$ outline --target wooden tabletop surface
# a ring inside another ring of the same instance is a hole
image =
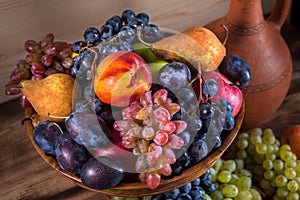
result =
[[[14,100],[0,105],[0,198],[5,200],[26,199],[30,200],[41,199],[81,199],[95,199],[100,200],[106,198],[100,195],[80,188],[74,185],[53,169],[40,157],[31,144],[26,132],[25,127],[20,124],[23,117],[23,111],[19,105],[18,101]],[[291,51],[293,59],[293,67],[294,67],[292,83],[288,94],[285,101],[276,113],[272,117],[268,123],[262,126],[272,128],[279,132],[292,125],[296,124],[300,124],[300,71],[300,32],[295,29],[291,26],[284,26],[283,30],[283,34],[286,39]]]

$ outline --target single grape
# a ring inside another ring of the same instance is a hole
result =
[[[189,69],[185,64],[178,62],[172,62],[162,67],[159,71],[159,82],[164,86],[170,89],[171,90],[178,90],[183,88],[187,86],[187,85],[191,79],[191,74]]]
[[[288,179],[283,175],[278,175],[277,177],[276,175],[275,182],[278,187],[283,187],[287,185]]]
[[[136,16],[135,12],[133,10],[127,9],[128,10],[124,10],[121,15],[122,20],[126,23],[124,24],[127,24],[131,18],[132,19],[136,17]]]
[[[37,53],[37,52],[39,48],[39,44],[34,40],[29,40],[25,41],[24,47],[27,52],[30,53]]]
[[[223,193],[224,197],[228,197],[232,198],[236,197],[239,193],[239,190],[237,186],[232,184],[227,184],[229,185],[225,185],[222,189],[222,195]]]
[[[87,28],[84,32],[84,36],[83,34],[84,39],[87,44],[90,44],[94,46],[98,45],[101,41],[102,37],[101,39],[100,33],[98,29],[94,27],[89,27],[91,28]]]
[[[218,175],[218,181],[220,181],[222,183],[228,183],[231,179],[232,175],[230,174],[232,173],[226,170],[222,170]]]

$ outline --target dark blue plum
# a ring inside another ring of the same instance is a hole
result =
[[[80,177],[84,185],[90,188],[99,190],[104,189],[106,189],[114,187],[119,183],[120,183],[123,178],[125,173],[124,170],[124,166],[118,161],[112,158],[106,157],[92,157],[85,163],[81,170]]]
[[[56,143],[55,149],[55,153],[57,161],[59,165],[62,169],[72,173],[79,174],[83,165],[86,163],[91,156],[85,148],[74,141],[70,134],[66,133],[64,133],[59,136]]]
[[[44,122],[40,122],[34,129],[33,132],[33,136],[35,141],[42,151],[47,154],[54,155],[55,155],[55,145],[57,140],[60,134],[61,135],[62,134],[60,129],[56,123],[49,121],[42,121]]]
[[[240,88],[247,86],[251,80],[252,76],[252,74],[249,66],[247,62],[242,58],[236,55],[226,55],[218,68],[220,72],[221,73],[227,77],[232,83],[237,83]]]

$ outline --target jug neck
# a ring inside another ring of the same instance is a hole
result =
[[[265,20],[263,14],[262,6],[261,4],[261,0],[231,0],[228,12],[227,13],[225,24],[228,28],[229,30],[231,29],[235,31],[244,32],[246,33],[244,34],[253,34],[257,32],[260,32],[264,27]]]

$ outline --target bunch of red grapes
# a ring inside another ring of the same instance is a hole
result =
[[[26,98],[21,92],[19,88],[15,86],[25,80],[40,80],[52,74],[57,73],[61,73],[70,74],[70,67],[72,63],[72,57],[71,44],[63,41],[54,41],[54,34],[48,33],[42,40],[38,42],[34,40],[29,40],[25,41],[24,46],[27,53],[24,59],[22,59],[16,62],[16,66],[13,70],[10,76],[10,80],[8,82],[5,86],[5,95],[20,95],[20,103],[23,108],[27,108],[30,106],[30,102]]]

